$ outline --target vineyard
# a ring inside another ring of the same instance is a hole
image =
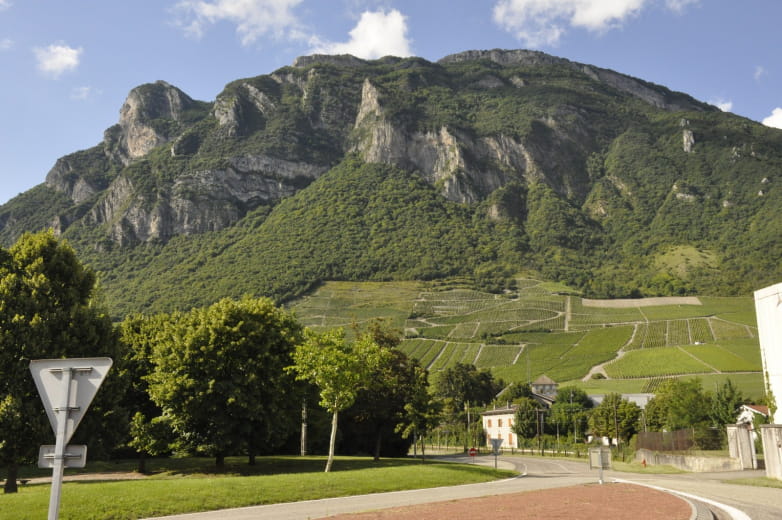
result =
[[[300,321],[313,329],[344,327],[350,334],[378,317],[403,332],[404,338],[399,348],[434,373],[463,362],[490,370],[505,381],[527,381],[544,374],[561,383],[577,384],[585,388],[610,391],[615,387],[638,392],[668,377],[699,377],[708,381],[731,377],[751,395],[762,393],[762,372],[752,298],[710,298],[670,299],[664,305],[653,299],[605,302],[584,301],[561,286],[524,278],[517,280],[516,291],[499,295],[475,291],[457,281],[436,286],[422,282],[375,282],[371,283],[327,282],[312,294],[290,305]],[[606,379],[589,379],[593,369],[605,375]]]

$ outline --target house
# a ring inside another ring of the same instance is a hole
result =
[[[512,431],[513,423],[518,405],[508,404],[504,407],[486,411],[481,414],[483,428],[486,433],[486,446],[491,447],[491,439],[503,438],[502,448],[518,448],[518,436]],[[539,409],[550,409],[555,400],[558,384],[544,375],[530,385],[532,392],[531,398],[537,403]]]
[[[621,398],[634,403],[644,410],[650,400],[656,396],[652,393],[633,393],[631,394],[621,394]],[[594,395],[589,395],[589,398],[595,407],[600,405],[605,397],[605,394],[596,394]]]
[[[758,438],[758,432],[756,432],[754,426],[756,419],[759,419],[761,423],[767,422],[769,417],[769,410],[768,406],[763,405],[745,404],[740,407],[738,416],[736,420],[737,424],[749,424],[751,435],[753,442]]]
[[[509,405],[503,408],[486,411],[481,413],[483,429],[486,433],[486,445],[491,447],[491,439],[501,438],[503,441],[502,447],[507,448],[517,448],[517,435],[512,431],[513,423],[518,405]]]
[[[557,393],[558,384],[547,376],[546,375],[542,375],[533,382],[530,385],[532,393],[549,398],[553,401]]]

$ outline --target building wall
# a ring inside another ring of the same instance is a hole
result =
[[[775,408],[778,413],[782,413],[782,283],[754,291],[758,328],[758,332],[764,373],[767,390],[771,392],[776,406],[770,406],[771,410]],[[772,415],[772,422],[776,423],[778,420]]]
[[[503,438],[502,448],[517,448],[517,435],[512,432],[512,428],[514,417],[512,412],[507,414],[502,414],[482,416],[483,428],[486,433],[486,446],[491,447],[490,438]]]

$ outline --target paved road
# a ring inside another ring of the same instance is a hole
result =
[[[782,489],[766,488],[723,483],[727,480],[765,476],[765,471],[753,471],[705,473],[692,473],[669,475],[644,475],[606,471],[603,478],[607,481],[618,480],[657,487],[701,498],[728,506],[720,517],[742,519],[741,513],[754,520],[774,520],[782,518]],[[563,476],[586,475],[590,474],[584,463],[565,461],[549,460],[542,458],[521,458],[520,462],[526,468],[529,479]],[[734,507],[737,511],[729,509]]]
[[[586,463],[542,458],[511,456],[499,458],[498,467],[517,470],[521,477],[489,483],[387,493],[241,508],[228,511],[197,513],[164,517],[168,520],[217,520],[223,518],[234,520],[254,520],[272,518],[279,520],[296,520],[304,518],[322,518],[330,515],[396,507],[432,502],[578,485],[597,482],[598,470],[589,470]],[[663,475],[643,475],[606,471],[603,478],[607,482],[617,479],[639,484],[653,486],[689,494],[707,501],[728,506],[718,513],[718,518],[738,520],[769,520],[782,518],[782,490],[725,484],[721,480],[754,476],[764,476],[763,472]],[[477,463],[494,465],[493,456],[477,457]],[[459,458],[454,461],[470,462],[469,457]]]

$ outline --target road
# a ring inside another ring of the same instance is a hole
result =
[[[723,483],[728,480],[765,476],[765,471],[753,471],[706,473],[689,473],[669,475],[645,475],[608,471],[604,472],[604,481],[617,480],[656,487],[687,494],[717,502],[736,509],[754,520],[769,520],[782,518],[782,489],[766,488]],[[595,480],[596,470],[589,471],[584,463],[541,458],[519,457],[506,457],[504,462],[515,463],[518,469],[527,475],[526,479],[531,480],[546,478],[573,478],[577,476],[587,478],[591,475],[591,481]],[[731,515],[721,515],[722,518],[731,518]],[[740,514],[733,517],[740,518]]]
[[[229,511],[197,513],[164,517],[168,520],[214,520],[229,517],[233,520],[256,520],[264,518],[279,520],[298,520],[304,518],[322,518],[331,515],[477,497],[594,483],[598,481],[598,470],[589,470],[586,463],[559,459],[515,456],[500,456],[497,467],[519,471],[521,477],[488,483],[386,493],[233,509]],[[782,490],[778,489],[726,484],[722,480],[765,476],[763,471],[747,471],[735,473],[724,473],[661,475],[649,475],[604,471],[604,481],[620,480],[688,494],[688,500],[703,504],[714,512],[719,520],[768,520],[782,518]],[[453,457],[448,460],[494,465],[494,457],[482,456],[473,461],[468,457]]]

